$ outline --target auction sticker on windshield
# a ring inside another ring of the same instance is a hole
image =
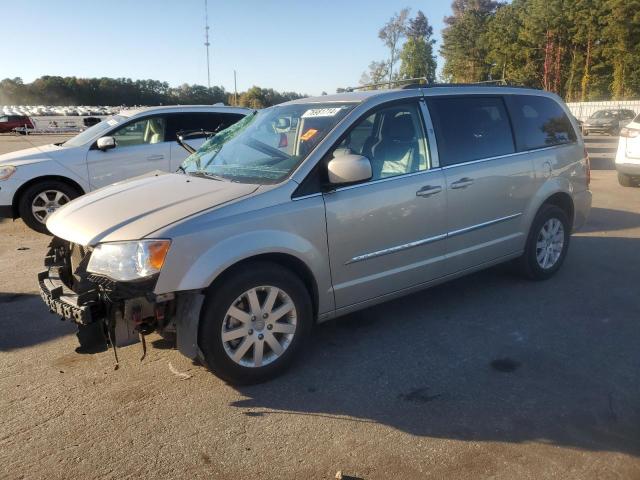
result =
[[[309,109],[300,117],[303,118],[330,117],[334,116],[342,110],[342,107],[335,108],[327,108]]]

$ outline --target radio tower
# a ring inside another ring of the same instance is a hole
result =
[[[208,11],[207,0],[205,0],[205,42],[204,44],[206,48],[207,64],[207,84],[208,88],[211,88],[210,77],[210,67],[209,48],[210,44],[209,39]]]

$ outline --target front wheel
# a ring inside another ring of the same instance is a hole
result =
[[[238,384],[249,384],[263,382],[281,373],[290,365],[310,332],[313,318],[310,296],[302,281],[289,270],[271,262],[257,262],[244,265],[226,276],[207,292],[200,319],[199,345],[208,366],[214,374],[231,383]]]
[[[519,269],[526,277],[535,280],[545,280],[553,276],[560,268],[567,254],[570,238],[570,225],[568,217],[564,210],[554,205],[543,205],[537,214],[533,222],[528,236],[524,254],[518,259]]]
[[[41,233],[49,234],[46,226],[46,222],[51,214],[56,210],[80,195],[78,191],[66,183],[55,180],[45,180],[28,187],[19,199],[18,208],[20,216],[28,227]]]

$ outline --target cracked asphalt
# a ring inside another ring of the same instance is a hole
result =
[[[532,284],[498,267],[319,326],[300,362],[283,377],[259,386],[233,388],[186,359],[159,338],[151,336],[153,347],[142,362],[140,345],[119,349],[121,368],[115,371],[112,351],[91,355],[75,354],[74,327],[50,315],[37,294],[36,279],[48,239],[27,229],[21,222],[0,221],[0,479],[172,478],[269,479],[332,479],[338,470],[350,478],[377,479],[483,478],[502,479],[639,479],[640,467],[640,189],[619,187],[613,165],[616,138],[589,136],[588,147],[592,156],[594,207],[587,227],[573,236],[567,261],[557,276],[546,282]],[[57,138],[0,136],[0,153],[26,147],[28,142],[49,144]]]

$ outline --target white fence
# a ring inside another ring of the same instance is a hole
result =
[[[610,101],[588,102],[579,102],[567,103],[567,105],[575,117],[580,120],[584,120],[598,110],[607,109],[628,109],[633,111],[637,114],[640,114],[640,100],[631,100],[627,101]]]

